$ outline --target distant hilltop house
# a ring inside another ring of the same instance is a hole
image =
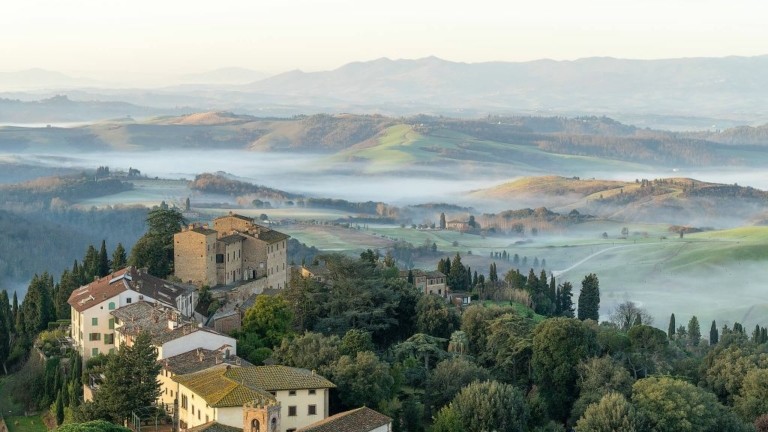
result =
[[[446,286],[446,275],[438,271],[426,271],[418,269],[411,270],[400,271],[400,278],[407,280],[409,272],[413,275],[413,285],[420,291],[425,294],[431,294],[446,297],[448,293]]]
[[[267,278],[266,288],[281,289],[286,287],[288,281],[287,258],[287,242],[290,236],[267,227],[256,224],[253,218],[231,213],[215,219],[213,229],[201,224],[193,224],[174,235],[175,275],[182,280],[199,286],[206,285],[211,286],[232,284],[236,282]]]
[[[96,280],[73,291],[68,300],[71,310],[72,322],[70,333],[75,345],[84,360],[99,354],[114,352],[118,345],[115,339],[115,322],[111,312],[128,305],[142,301],[149,303],[158,303],[174,308],[182,315],[191,317],[197,302],[198,290],[193,286],[172,283],[148,274],[146,270],[128,267]]]
[[[467,232],[471,230],[471,227],[468,221],[456,220],[453,220],[446,222],[446,229],[456,231],[463,232]]]
[[[325,283],[329,281],[330,272],[326,266],[322,265],[302,265],[299,270],[301,277],[314,280],[321,283]]]

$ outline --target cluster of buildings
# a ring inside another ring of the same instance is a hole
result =
[[[214,220],[212,229],[203,225],[193,225],[174,236],[174,247],[176,275],[183,283],[174,283],[149,275],[146,270],[128,267],[74,290],[69,299],[72,319],[70,333],[74,345],[85,361],[97,355],[116,352],[122,346],[132,346],[137,335],[144,332],[149,334],[161,367],[158,378],[160,389],[159,406],[174,407],[178,430],[198,432],[316,432],[337,431],[360,432],[388,432],[392,430],[391,418],[365,407],[329,416],[329,394],[336,387],[331,381],[309,370],[279,365],[253,365],[237,356],[237,340],[200,322],[195,313],[201,286],[259,283],[253,286],[261,290],[286,288],[290,269],[287,265],[287,235],[257,224],[250,218],[231,214]],[[99,377],[93,377],[84,388],[85,399],[90,401],[98,390]]]

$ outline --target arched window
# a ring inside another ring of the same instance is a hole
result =
[[[257,419],[253,419],[251,423],[251,432],[260,432],[260,423]]]
[[[270,432],[277,432],[277,420],[274,416],[271,421],[271,425]]]
[[[109,302],[108,306],[108,310],[114,310],[115,308],[115,303],[113,302]]]

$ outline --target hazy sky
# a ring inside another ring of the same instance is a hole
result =
[[[298,68],[306,71],[332,69],[351,61],[381,58],[417,58],[433,55],[450,60],[470,62],[499,60],[518,61],[543,58],[570,59],[592,56],[610,56],[628,58],[658,58],[696,56],[757,55],[768,53],[768,2],[761,0],[552,0],[509,1],[337,0],[223,0],[215,1],[179,0],[6,0],[0,10],[0,71],[13,71],[35,67],[70,72],[110,71],[173,74],[205,71],[234,65],[272,73]]]

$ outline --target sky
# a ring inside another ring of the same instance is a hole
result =
[[[216,1],[174,0],[6,0],[0,13],[0,72],[16,71],[31,68],[41,68],[99,78],[111,73],[132,74],[178,74],[202,72],[224,67],[243,67],[272,74],[295,69],[307,71],[330,70],[352,61],[364,61],[384,57],[395,59],[434,56],[461,62],[522,61],[546,58],[565,60],[596,56],[647,59],[658,58],[768,54],[767,1],[761,0],[530,0],[526,2],[482,0],[463,1],[445,0],[222,0]]]

